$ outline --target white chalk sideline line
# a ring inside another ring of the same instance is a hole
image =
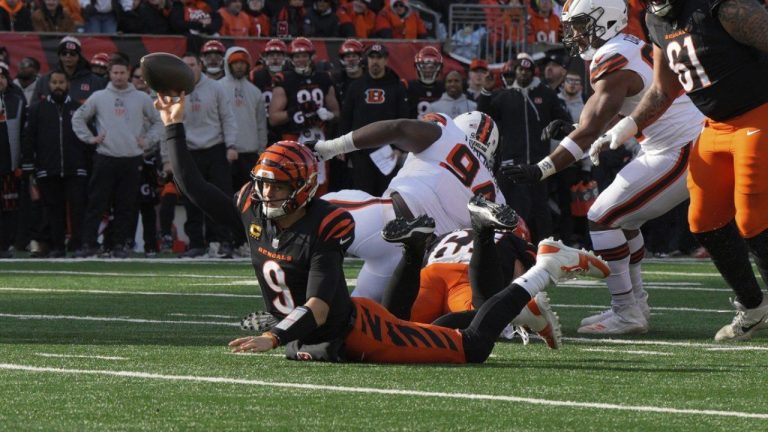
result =
[[[357,387],[291,383],[221,377],[158,374],[142,372],[98,370],[70,369],[32,366],[15,364],[0,363],[0,369],[6,370],[39,373],[50,373],[84,375],[95,375],[170,381],[183,381],[222,384],[231,384],[282,388],[304,390],[367,394],[407,396],[434,398],[473,400],[483,400],[522,403],[536,405],[607,410],[645,412],[665,414],[674,414],[763,419],[768,419],[768,414],[731,411],[684,409],[650,406],[552,400],[502,395],[433,392],[410,390]]]
[[[98,276],[103,277],[107,276],[122,277],[138,277],[161,278],[182,278],[205,279],[243,279],[247,280],[255,278],[253,276],[221,275],[189,274],[191,273],[143,273],[121,272],[74,271],[62,270],[1,270],[6,274],[34,274],[57,275],[82,276]]]
[[[56,293],[70,294],[68,293],[101,294],[130,295],[161,296],[180,296],[203,297],[247,298],[261,298],[261,295],[234,294],[226,293],[195,293],[173,292],[122,291],[86,289],[62,289],[40,288],[6,287],[0,287],[0,291],[21,292]]]
[[[604,338],[563,337],[562,340],[577,343],[600,344],[637,345],[649,345],[679,347],[689,348],[690,347],[703,348],[714,351],[736,351],[740,350],[749,351],[768,351],[768,346],[732,346],[726,347],[721,344],[715,343],[707,343],[691,342],[675,341],[653,340],[621,339]]]
[[[26,314],[14,314],[0,313],[0,318],[14,318],[24,320],[67,320],[90,321],[118,322],[137,323],[164,324],[199,325],[212,325],[234,327],[239,327],[239,323],[229,322],[201,321],[188,321],[166,320],[141,319],[133,318],[98,317],[88,316],[56,315]]]
[[[34,353],[34,355],[43,357],[58,358],[84,358],[88,359],[111,360],[130,360],[125,357],[109,356],[89,355],[70,355],[66,354],[44,353]]]
[[[635,350],[605,349],[607,348],[580,348],[579,351],[594,352],[613,353],[624,354],[622,353],[630,354],[647,355],[670,356],[675,355],[672,353],[655,351]]]

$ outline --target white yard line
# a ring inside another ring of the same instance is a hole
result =
[[[768,414],[730,411],[668,408],[664,407],[637,405],[624,405],[603,403],[567,401],[500,395],[461,393],[431,392],[414,390],[356,387],[274,382],[258,380],[205,376],[155,374],[143,372],[75,369],[40,367],[16,364],[0,363],[0,370],[77,375],[92,375],[120,377],[134,379],[196,382],[218,384],[229,384],[305,390],[365,394],[407,396],[431,398],[496,401],[548,406],[639,412],[647,412],[663,414],[677,414],[699,416],[733,417],[740,418],[768,419]]]
[[[239,327],[239,323],[229,322],[197,321],[156,320],[148,319],[143,319],[116,317],[102,317],[84,316],[62,315],[48,315],[26,314],[14,314],[0,313],[0,318],[12,318],[24,320],[66,320],[89,321],[119,322],[136,323],[161,324],[201,325],[223,326],[234,327]]]
[[[1,270],[5,274],[33,274],[81,276],[108,276],[125,277],[178,278],[211,279],[253,279],[253,276],[219,275],[192,274],[188,273],[145,273],[123,272],[108,272],[86,271],[47,270]]]
[[[239,319],[243,317],[239,317],[231,315],[226,315],[204,314],[196,314],[176,313],[170,313],[167,315],[171,316],[194,317],[214,318],[231,319]]]
[[[733,314],[735,310],[731,309],[720,310],[716,309],[705,309],[681,307],[667,307],[653,306],[650,310],[657,312],[661,311],[674,312],[686,312],[709,313],[728,313]],[[610,305],[586,305],[564,304],[552,304],[553,307],[560,308],[593,309],[591,310],[600,311],[608,309]]]
[[[41,288],[4,287],[3,287],[0,287],[0,291],[21,292],[56,293],[70,293],[124,295],[168,296],[214,297],[237,298],[261,298],[261,295],[232,294],[226,293],[191,293],[169,292],[126,291],[101,290],[87,289],[63,289]]]
[[[596,348],[580,348],[579,351],[593,352],[616,353],[636,354],[641,355],[648,355],[669,356],[674,355],[671,353],[655,351],[633,350],[608,349]]]
[[[240,280],[224,282],[200,283],[196,282],[185,284],[185,286],[259,286],[258,282],[254,277],[250,280]],[[345,279],[347,285],[352,286],[356,286],[357,279]]]
[[[110,360],[130,360],[124,357],[110,356],[86,355],[69,355],[65,354],[43,353],[34,353],[34,355],[43,357],[62,358],[85,358],[89,359]]]
[[[691,347],[703,348],[709,350],[734,350],[738,348],[734,347],[726,347],[721,344],[674,341],[652,340],[613,339],[609,338],[602,339],[598,338],[566,337],[561,338],[565,341],[577,343],[602,344],[633,345],[661,346],[684,347],[686,348]],[[749,350],[758,351],[768,351],[768,346],[743,346]]]

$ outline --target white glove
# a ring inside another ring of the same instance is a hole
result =
[[[637,123],[629,116],[621,120],[604,134],[594,141],[590,148],[589,153],[590,159],[595,165],[599,165],[599,153],[602,151],[606,144],[610,144],[610,149],[617,149],[625,143],[630,138],[636,135],[638,131]]]
[[[328,160],[339,154],[345,154],[357,150],[352,139],[352,132],[351,132],[335,139],[323,141],[317,141],[313,147],[313,151],[324,161]]]
[[[320,107],[316,112],[318,116],[321,120],[326,121],[332,120],[335,116],[333,112],[330,111],[324,107]]]

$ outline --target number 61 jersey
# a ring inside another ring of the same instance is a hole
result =
[[[768,102],[768,55],[746,45],[740,44],[727,33],[717,17],[721,0],[687,0],[681,5],[675,21],[660,18],[650,13],[645,16],[650,38],[654,44],[661,48],[670,67],[676,73],[684,90],[703,114],[716,121],[725,121]]]
[[[440,114],[429,113],[424,117],[424,121],[432,121],[442,127],[442,135],[426,149],[418,153],[410,153],[397,175],[391,182],[384,196],[388,196],[393,192],[398,192],[414,215],[427,214],[435,220],[436,226],[435,233],[439,235],[454,230],[471,226],[467,204],[472,196],[479,194],[494,202],[505,203],[504,198],[499,190],[491,173],[469,146],[466,136],[450,117]]]

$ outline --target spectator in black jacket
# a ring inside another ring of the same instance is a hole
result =
[[[62,71],[53,71],[49,77],[49,95],[43,100],[33,105],[29,111],[27,129],[22,150],[22,166],[24,173],[35,177],[46,212],[50,229],[49,238],[36,240],[49,240],[50,251],[49,256],[55,258],[65,256],[65,237],[68,211],[70,220],[74,222],[82,221],[84,216],[86,181],[86,169],[85,144],[77,138],[72,129],[72,115],[81,106],[68,95],[69,84],[67,75]],[[72,223],[70,240],[67,246],[70,251],[76,251],[80,246],[80,223]]]
[[[171,33],[170,23],[168,17],[170,10],[169,3],[165,0],[134,0],[133,5],[133,9],[124,12],[119,23],[119,29],[125,33],[142,34],[153,34],[162,35]]]
[[[69,84],[69,94],[73,100],[82,103],[95,91],[103,89],[106,85],[106,80],[96,75],[91,72],[89,62],[83,57],[81,43],[77,38],[70,36],[65,36],[59,43],[57,51],[59,62],[55,70],[60,70],[65,72],[68,78]],[[49,79],[50,73],[40,79],[37,83],[31,103],[45,98],[49,93]]]
[[[23,0],[0,0],[0,31],[14,31],[18,32],[25,31],[34,31],[32,23],[30,8],[25,4]]]
[[[335,5],[333,0],[312,0],[313,6],[307,13],[305,17],[305,25],[304,34],[309,37],[339,37],[339,20],[335,10]]]
[[[559,119],[572,122],[570,115],[556,93],[534,75],[535,64],[528,54],[519,54],[517,60],[511,60],[504,68],[503,80],[506,88],[492,94],[485,89],[478,98],[478,109],[492,116],[500,130],[501,138],[500,159],[502,163],[523,164],[536,163],[550,153],[549,143],[542,143],[540,138],[542,131],[552,120]],[[500,187],[508,203],[512,207],[524,218],[532,232],[533,241],[535,242],[552,235],[552,218],[548,205],[548,182],[517,185],[506,179],[500,179]],[[514,73],[514,81],[509,73]]]
[[[407,95],[407,90],[396,73],[387,67],[388,59],[388,51],[384,45],[374,44],[366,52],[367,71],[363,77],[352,82],[347,90],[342,106],[341,125],[340,132],[343,134],[377,121],[401,118],[408,118],[409,110]],[[351,166],[353,188],[364,191],[374,196],[382,196],[397,170],[384,174],[378,169],[371,159],[371,153],[378,149],[366,149],[353,152],[348,155]]]
[[[14,172],[19,166],[19,160],[23,126],[26,121],[26,102],[23,92],[16,86],[11,83],[10,72],[7,64],[0,62],[0,188],[2,192],[0,199],[0,258],[8,258],[12,256],[8,249],[15,236],[18,216],[19,198],[21,186],[18,178]]]

